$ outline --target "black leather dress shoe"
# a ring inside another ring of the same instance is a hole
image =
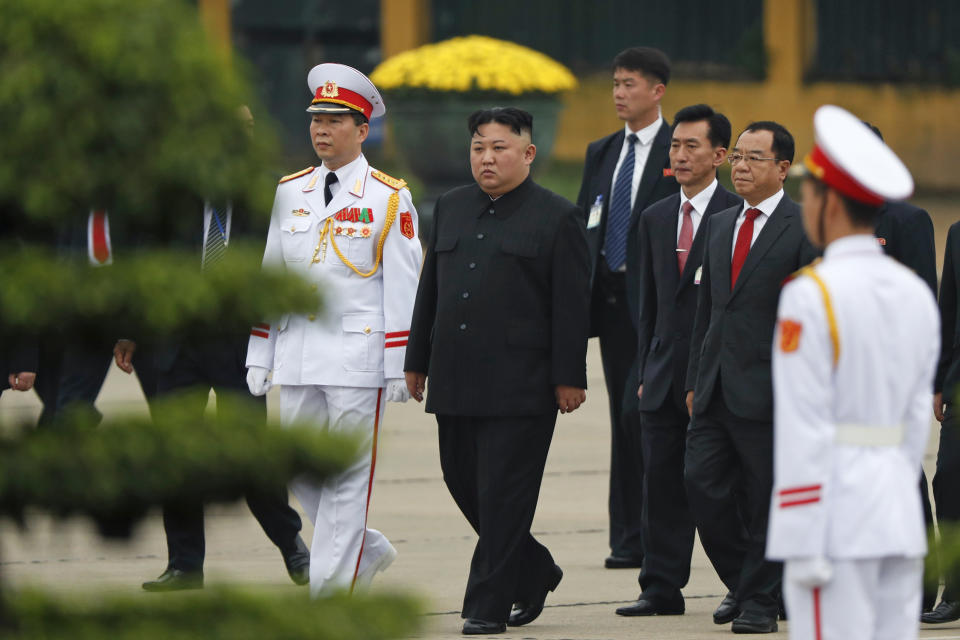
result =
[[[742,634],[751,634],[772,633],[778,630],[777,620],[775,615],[772,616],[756,612],[744,611],[737,617],[733,621],[731,629],[733,633]]]
[[[739,615],[739,605],[732,592],[728,592],[725,596],[722,601],[713,614],[713,620],[715,624],[727,624],[733,621]]]
[[[623,616],[682,615],[685,611],[685,605],[682,596],[668,600],[654,597],[641,594],[637,601],[633,604],[617,608],[615,614]]]
[[[626,556],[611,554],[604,559],[604,567],[608,569],[627,569],[642,568],[643,558],[641,557]]]
[[[294,583],[298,585],[306,585],[309,581],[310,552],[301,537],[298,535],[293,549],[283,553],[283,559],[289,576]]]
[[[506,630],[506,624],[502,622],[495,622],[472,618],[468,618],[463,625],[462,635],[474,635],[495,634],[504,633]]]
[[[507,624],[512,627],[525,625],[536,619],[542,612],[548,592],[554,591],[562,579],[563,573],[559,566],[554,565],[552,577],[549,584],[545,585],[541,593],[536,596],[535,599],[528,601],[519,601],[515,603],[513,612],[510,615]]]
[[[921,622],[927,624],[937,624],[955,621],[960,619],[960,601],[950,601],[942,600],[933,610],[933,611],[922,613],[920,617]]]
[[[182,590],[199,589],[203,589],[203,575],[202,571],[194,572],[187,572],[177,569],[168,568],[155,580],[146,582],[142,584],[142,588],[147,591],[154,592],[165,592]]]

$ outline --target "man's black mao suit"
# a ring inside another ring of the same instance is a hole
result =
[[[935,296],[937,291],[937,269],[934,230],[932,220],[926,211],[907,202],[886,202],[881,209],[875,225],[875,233],[885,253],[912,270],[929,285]],[[934,520],[925,473],[921,469],[920,490],[926,524],[928,528],[932,527]],[[927,611],[934,606],[936,599],[936,589],[925,581],[923,599],[923,610]],[[932,553],[937,553],[936,547],[932,547]],[[950,444],[948,439],[947,444],[949,450]]]
[[[705,253],[686,383],[687,390],[694,390],[693,415],[687,441],[684,476],[690,504],[703,546],[722,581],[733,591],[742,609],[776,619],[782,565],[765,561],[765,542],[772,483],[773,406],[771,352],[779,296],[783,281],[817,255],[804,234],[800,209],[785,193],[750,249],[735,285],[731,291],[731,264],[735,225],[743,206],[737,206],[714,215],[707,221]]]
[[[935,392],[941,392],[946,408],[940,432],[940,442],[933,488],[938,520],[942,523],[960,524],[960,429],[960,422],[957,415],[957,395],[960,391],[960,317],[960,234],[960,221],[950,226],[946,242],[943,271],[940,286],[939,304],[941,317],[941,355],[935,380]],[[948,602],[960,602],[960,576],[956,570],[945,574],[945,587],[942,600]]]
[[[625,139],[624,129],[591,143],[587,149],[582,183],[577,202],[589,223],[589,212],[599,196],[603,207],[599,224],[587,229],[591,266],[590,335],[599,337],[606,386],[610,402],[611,442],[611,468],[609,498],[610,529],[609,542],[613,555],[640,559],[643,555],[641,514],[642,510],[642,457],[639,441],[639,418],[635,398],[637,374],[634,369],[639,288],[638,270],[639,264],[638,229],[640,214],[648,205],[678,191],[679,186],[670,172],[669,153],[672,127],[661,118],[661,126],[652,142],[633,204],[627,243],[626,273],[611,272],[603,256],[603,251],[614,173]]]
[[[555,576],[554,562],[548,550],[530,535],[542,475],[556,419],[555,385],[586,388],[585,356],[588,333],[588,253],[582,216],[573,204],[528,180],[493,202],[476,184],[446,192],[436,204],[433,232],[424,261],[406,353],[405,371],[427,373],[426,410],[437,415],[442,472],[451,495],[479,536],[472,562],[461,616],[505,623],[513,602],[536,599]]]
[[[739,205],[743,200],[718,184],[702,215],[683,272],[679,272],[676,248],[681,201],[679,193],[658,201],[643,212],[639,223],[640,261],[639,277],[640,285],[637,362],[643,391],[639,406],[642,418],[641,437],[644,471],[643,500],[643,536],[645,551],[643,567],[639,581],[646,597],[675,598],[688,581],[694,538],[694,525],[687,500],[683,477],[684,452],[689,418],[685,403],[686,377],[690,342],[697,306],[698,274],[703,258],[707,221],[717,212]]]
[[[202,420],[210,388],[216,393],[218,409],[233,395],[242,396],[266,421],[266,398],[250,396],[246,382],[246,350],[249,337],[246,330],[232,335],[173,338],[157,349],[156,360],[159,375],[158,395],[162,396],[190,388],[204,392],[186,405],[198,422]],[[202,570],[205,552],[204,519],[202,503],[165,505],[163,519],[168,545],[168,568],[189,572]],[[301,521],[299,515],[289,504],[286,489],[279,486],[274,492],[247,495],[248,506],[270,539],[286,557],[298,550]],[[251,218],[241,209],[233,208],[230,243],[245,241],[262,245],[265,240],[265,228],[251,228]],[[202,240],[203,204],[196,202],[196,234],[191,245],[199,249]],[[201,269],[201,254],[199,250],[196,255],[197,270]]]

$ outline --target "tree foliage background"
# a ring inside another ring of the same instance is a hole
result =
[[[260,248],[233,247],[217,270],[201,274],[198,255],[183,238],[197,239],[202,201],[231,202],[261,216],[265,236],[277,167],[277,149],[264,111],[255,103],[243,62],[228,59],[210,46],[194,7],[179,0],[0,0],[0,341],[0,347],[43,340],[55,333],[90,341],[137,336],[183,336],[240,330],[267,317],[318,308],[319,296],[308,284],[281,272],[260,271]],[[56,433],[0,426],[0,512],[21,519],[30,508],[92,516],[105,535],[126,535],[151,507],[187,494],[209,500],[234,500],[246,492],[275,485],[303,472],[322,478],[347,467],[357,452],[354,444],[310,428],[278,429],[250,423],[241,408],[201,426],[183,421],[172,398],[154,421],[120,419],[94,429],[79,416],[65,416]],[[407,597],[333,599],[322,601],[214,589],[190,599],[101,601],[89,595],[71,602],[0,588],[0,628],[6,637],[230,638],[296,637],[379,638],[411,632],[416,625],[415,607]],[[108,210],[115,264],[97,269],[88,264],[85,241],[69,243],[73,230],[85,238],[87,217],[92,208]],[[236,111],[246,103],[258,119],[253,137],[247,135]]]

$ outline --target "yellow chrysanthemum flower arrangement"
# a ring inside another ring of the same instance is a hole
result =
[[[370,77],[376,86],[385,92],[421,92],[491,93],[515,95],[528,94],[555,94],[577,88],[577,80],[568,68],[543,54],[515,43],[477,35],[470,35],[423,46],[393,56],[377,66]]]

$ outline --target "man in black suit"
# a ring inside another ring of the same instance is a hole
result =
[[[563,575],[547,549],[529,534],[557,414],[574,411],[585,399],[586,378],[585,363],[588,328],[589,255],[580,209],[530,180],[529,168],[535,156],[530,113],[514,108],[495,108],[476,112],[469,118],[471,168],[477,184],[457,188],[443,195],[436,204],[433,231],[424,262],[413,315],[404,368],[411,396],[421,402],[427,375],[431,378],[426,410],[437,415],[442,473],[452,497],[479,537],[473,556],[463,606],[464,634],[502,633],[506,627],[528,624],[541,613],[547,593],[555,588]]]
[[[960,499],[956,490],[960,483],[960,432],[958,428],[956,399],[960,388],[960,351],[957,347],[960,336],[957,325],[960,318],[960,236],[960,221],[950,227],[947,236],[939,300],[941,320],[941,353],[935,380],[933,405],[935,417],[941,423],[940,438],[933,489],[938,519],[941,525],[950,525],[954,534],[960,522]],[[921,621],[930,624],[944,623],[960,619],[960,569],[956,565],[944,567],[944,590],[940,602],[933,611],[921,614]],[[956,538],[951,538],[949,543],[956,545]]]
[[[641,567],[643,555],[642,526],[642,455],[639,444],[639,414],[636,403],[637,373],[631,368],[635,360],[637,302],[639,294],[637,230],[641,211],[650,204],[676,192],[679,188],[669,169],[670,126],[661,116],[660,103],[670,76],[670,61],[660,50],[637,46],[620,52],[613,61],[613,97],[618,117],[626,123],[624,129],[591,143],[587,149],[582,183],[577,202],[586,215],[591,264],[591,336],[599,336],[605,382],[609,398],[611,430],[611,465],[609,504],[611,554],[604,560],[607,568]]]
[[[636,603],[616,609],[618,615],[631,616],[682,614],[685,608],[681,590],[688,581],[695,532],[683,482],[683,464],[689,416],[685,404],[685,385],[690,342],[701,275],[705,223],[713,214],[741,204],[742,199],[726,190],[716,179],[717,168],[725,161],[732,128],[726,116],[701,103],[681,109],[674,118],[670,155],[671,169],[682,190],[646,208],[639,222],[640,291],[637,368],[640,373],[639,400],[644,475],[643,486],[643,535],[645,554],[639,581],[643,592]]]
[[[743,131],[729,157],[734,187],[745,203],[714,215],[707,222],[701,280],[686,383],[688,409],[691,416],[685,459],[685,481],[691,508],[705,551],[730,592],[713,617],[717,624],[733,621],[733,632],[767,633],[776,631],[782,565],[764,560],[766,529],[772,484],[772,414],[771,347],[781,283],[816,255],[804,233],[799,207],[783,192],[783,183],[793,160],[794,140],[781,124],[765,121],[752,123]]]
[[[935,296],[937,291],[937,266],[934,227],[929,214],[923,209],[904,201],[889,201],[882,206],[876,220],[874,233],[886,254],[911,269],[928,284]],[[950,621],[957,618],[940,619],[938,614],[929,614],[936,604],[937,590],[937,581],[924,579],[922,611],[937,622]],[[926,526],[932,531],[935,522],[925,473],[922,469],[919,486]],[[884,139],[880,130],[869,122],[863,122],[882,140]],[[939,549],[933,545],[929,553],[936,555]],[[960,604],[956,614],[960,617]],[[935,558],[933,565],[940,564]],[[947,438],[947,447],[951,447]]]
[[[180,399],[198,422],[202,421],[210,389],[216,393],[218,409],[230,403],[233,398],[242,397],[246,400],[245,408],[254,407],[262,419],[266,421],[266,398],[250,396],[247,387],[245,366],[248,332],[245,328],[234,335],[190,336],[175,340],[157,350],[156,362],[159,373],[157,388],[159,397],[188,389],[203,392],[194,396],[186,395]],[[163,509],[163,520],[168,549],[168,566],[157,579],[143,583],[143,590],[158,592],[199,588],[203,586],[203,565],[205,550],[203,504],[199,502],[167,505]],[[301,523],[299,515],[289,504],[286,489],[278,486],[273,492],[247,495],[247,504],[269,538],[280,550],[290,578],[299,586],[309,581],[309,551],[299,534]],[[197,204],[198,222],[202,222],[202,244],[198,268],[215,269],[233,240],[244,239],[263,242],[263,230],[253,227],[252,217],[240,207],[218,207],[209,203]],[[132,359],[136,345],[127,339],[117,342],[114,352],[117,365],[129,374],[132,370]],[[248,128],[253,126],[249,108],[242,107],[239,115]]]

